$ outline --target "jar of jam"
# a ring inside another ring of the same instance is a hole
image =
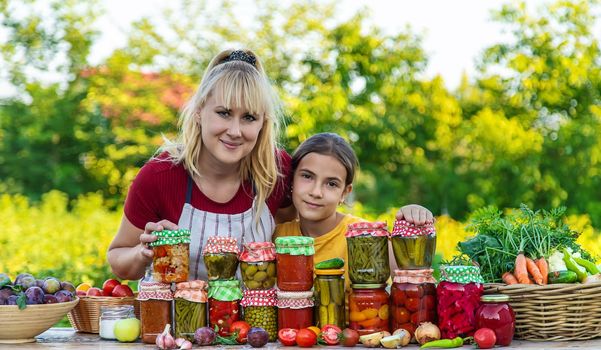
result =
[[[437,297],[438,325],[441,331],[442,338],[452,339],[459,336],[460,337],[472,336],[477,328],[476,319],[476,312],[481,303],[480,299],[483,293],[483,282],[478,266],[456,266],[444,265],[440,267],[441,275],[440,282],[437,287]]]
[[[258,290],[246,289],[241,304],[244,311],[244,320],[252,327],[260,327],[267,331],[269,337],[269,341],[273,342],[277,340],[278,326],[276,289],[262,290]]]
[[[430,322],[436,325],[436,291],[435,280],[432,275],[433,269],[413,270],[400,270],[396,269],[394,273],[393,283],[391,289],[390,301],[391,321],[391,329],[395,330],[401,328],[405,329],[413,336],[416,328],[423,322]]]
[[[251,242],[253,243],[244,244],[239,258],[240,262],[240,267],[242,279],[244,284],[247,289],[258,290],[272,289],[275,285],[277,276],[276,271],[276,260],[275,245],[271,242]]]
[[[173,230],[153,231],[153,234],[159,238],[155,241],[148,244],[152,248],[154,253],[153,262],[153,273],[152,277],[154,281],[166,283],[179,282],[184,282],[188,280],[189,261],[190,230],[180,229],[178,230]]]
[[[279,290],[286,291],[310,291],[313,286],[313,271],[314,239],[311,237],[297,236],[290,236],[286,237],[277,237],[275,241],[276,248],[277,276],[277,284]]]
[[[345,294],[344,269],[316,269],[315,272],[316,275],[314,283],[315,305],[315,324],[320,328],[327,324],[336,325],[342,329],[346,328],[345,313]]]
[[[382,331],[389,331],[389,296],[385,289],[386,284],[351,284],[352,290],[349,299],[349,328],[356,330],[360,335],[364,335]]]
[[[212,328],[218,327],[218,333],[222,336],[228,336],[231,334],[230,327],[232,323],[241,319],[240,310],[240,300],[243,296],[240,287],[239,280],[213,280],[209,282],[208,300],[209,308],[209,326]]]
[[[399,269],[417,269],[430,268],[432,263],[432,259],[435,253],[436,243],[436,238],[435,229],[433,224],[427,224],[419,226],[415,225],[404,220],[395,221],[393,230],[391,234],[391,238],[394,257]]]
[[[193,342],[193,335],[196,330],[207,325],[207,282],[200,280],[185,282],[181,282],[176,285],[176,290],[174,294],[175,304],[175,333],[176,338],[185,338]]]
[[[482,305],[478,309],[476,313],[477,325],[477,329],[482,328],[490,328],[495,332],[496,338],[496,345],[501,346],[509,346],[513,338],[515,329],[515,315],[513,310],[509,304],[510,297],[508,295],[498,294],[492,294],[490,295],[483,295],[481,298]]]
[[[289,328],[299,329],[309,327],[313,325],[313,310],[314,304],[312,291],[298,292],[290,292],[278,291],[277,294],[278,318],[278,329]]]
[[[122,319],[135,318],[134,309],[134,305],[120,305],[116,306],[100,306],[99,331],[99,336],[104,339],[108,339],[112,340],[117,339],[114,332],[114,327],[117,322]]]
[[[139,285],[139,292],[137,298],[140,302],[141,338],[144,343],[151,344],[155,344],[157,335],[163,332],[167,324],[171,324],[172,320],[171,308],[173,299],[173,294],[170,289],[170,285],[165,283],[155,282],[148,282],[142,281]]]
[[[203,249],[203,259],[206,267],[209,280],[223,280],[236,278],[235,277],[238,265],[238,257],[239,251],[236,239],[229,237],[212,236],[207,238],[207,242]]]
[[[385,222],[358,222],[349,225],[346,234],[348,254],[348,259],[349,277],[354,284],[378,284],[385,283],[390,276],[389,258],[388,251],[388,233]]]

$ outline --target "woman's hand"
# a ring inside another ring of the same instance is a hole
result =
[[[401,207],[396,214],[396,220],[404,220],[408,222],[419,226],[426,224],[431,224],[435,221],[433,215],[430,210],[422,206],[415,204],[412,204]]]
[[[152,259],[154,254],[152,249],[147,245],[150,243],[156,241],[158,237],[151,232],[156,231],[161,231],[165,229],[170,230],[177,230],[179,226],[167,220],[162,220],[156,223],[152,222],[148,222],[145,226],[144,232],[140,236],[140,252],[142,256],[148,259]]]

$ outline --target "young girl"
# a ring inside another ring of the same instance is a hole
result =
[[[352,190],[352,184],[358,161],[354,152],[348,143],[339,135],[332,133],[321,133],[312,136],[300,145],[294,153],[292,159],[292,200],[299,215],[299,219],[277,225],[273,238],[284,236],[297,236],[301,235],[313,237],[315,249],[314,261],[318,262],[336,257],[344,258],[345,263],[345,275],[347,270],[347,247],[345,233],[349,224],[364,220],[354,216],[338,212],[337,207],[342,203]],[[432,212],[418,205],[409,205],[401,208],[397,213],[396,217],[418,225],[433,222]]]

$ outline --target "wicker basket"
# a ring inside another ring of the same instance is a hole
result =
[[[112,306],[133,305],[135,314],[137,318],[140,318],[139,301],[134,297],[108,297],[86,296],[82,296],[77,306],[70,311],[68,315],[68,318],[73,328],[77,331],[91,333],[99,333],[99,328],[100,308],[103,306]]]
[[[532,341],[561,341],[584,340],[601,337],[601,282],[587,284],[551,284],[542,286],[518,284],[513,285],[495,284],[486,284],[484,294],[504,294],[510,296],[510,304],[516,314],[516,321],[515,338]]]

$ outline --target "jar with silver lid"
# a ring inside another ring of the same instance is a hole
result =
[[[99,320],[99,334],[101,338],[106,339],[116,339],[114,331],[115,324],[121,319],[136,318],[133,305],[121,305],[119,306],[102,306],[100,309],[101,314]]]

